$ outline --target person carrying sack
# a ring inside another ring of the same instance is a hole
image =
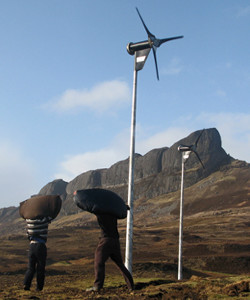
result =
[[[30,288],[35,272],[37,273],[37,286],[36,291],[42,291],[44,285],[45,275],[45,270],[47,254],[47,249],[46,244],[48,232],[48,226],[51,221],[51,217],[45,217],[40,219],[26,219],[28,239],[30,240],[29,253],[29,257],[28,268],[25,275],[24,282],[24,290],[30,290]]]
[[[37,273],[37,291],[42,291],[44,286],[45,274],[45,270],[47,254],[47,249],[46,245],[48,234],[48,227],[50,222],[56,218],[60,211],[62,203],[62,201],[59,195],[36,195],[20,203],[19,209],[19,213],[22,218],[26,220],[28,238],[30,242],[29,248],[28,263],[28,268],[25,275],[24,282],[24,290],[30,290],[31,285],[35,272]]]
[[[96,214],[97,220],[99,225],[101,229],[101,236],[99,242],[95,252],[95,261],[94,265],[95,273],[95,281],[93,287],[87,289],[86,291],[98,291],[103,288],[105,277],[105,264],[109,257],[112,259],[120,270],[126,282],[127,286],[130,291],[134,290],[134,285],[133,278],[131,274],[125,266],[122,258],[120,246],[119,235],[117,227],[117,219],[115,216],[107,214]]]

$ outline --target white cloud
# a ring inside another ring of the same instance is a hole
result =
[[[71,180],[82,173],[87,171],[92,170],[103,168],[107,168],[118,161],[125,159],[129,156],[129,130],[125,130],[116,136],[111,144],[105,148],[90,152],[81,153],[73,156],[67,156],[64,161],[60,164],[59,168],[59,172],[53,177],[57,178],[63,178],[66,182]]]
[[[61,163],[60,167],[61,171],[55,175],[55,178],[62,178],[66,181],[69,181],[80,174],[89,170],[94,170],[104,168],[106,168],[110,166],[114,163],[122,159],[121,153],[117,149],[113,148],[109,148],[103,149],[97,151],[89,152],[84,153],[69,157],[63,162]]]
[[[151,150],[156,148],[169,147],[173,145],[176,142],[184,137],[190,133],[190,131],[186,128],[171,127],[161,132],[155,134],[155,135],[148,137],[145,139],[139,139],[137,142],[137,148],[139,153],[144,154]]]
[[[113,164],[121,160],[125,159],[129,157],[130,141],[130,130],[128,129],[116,136],[112,143],[109,147],[92,152],[88,152],[72,156],[67,157],[60,165],[60,170],[55,176],[55,178],[62,178],[66,181],[69,181],[84,172],[97,169],[110,167]],[[164,131],[151,136],[143,137],[146,135],[142,131],[139,125],[138,126],[139,130],[136,134],[137,138],[135,147],[137,152],[143,155],[149,151],[155,148],[159,148],[167,146],[171,147],[170,146],[177,141],[185,136],[190,133],[186,128],[169,128]]]
[[[130,90],[128,85],[125,81],[113,80],[101,83],[95,86],[90,89],[84,89],[80,90],[72,89],[66,90],[63,94],[53,101],[45,106],[52,108],[52,109],[56,111],[61,112],[65,112],[75,110],[81,108],[88,108],[100,112],[107,111],[108,109],[116,107],[116,108],[122,104],[130,101]]]
[[[35,176],[34,175],[35,171],[30,160],[25,157],[21,152],[15,144],[6,141],[0,143],[0,188],[1,192],[0,207],[18,206],[20,202],[30,197],[34,192],[31,187],[37,186],[34,180]]]

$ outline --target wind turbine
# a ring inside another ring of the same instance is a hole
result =
[[[204,130],[205,129],[203,129],[196,140],[194,144],[190,145],[182,145],[178,146],[178,151],[182,152],[182,167],[181,184],[181,188],[180,207],[180,211],[179,232],[179,246],[178,267],[178,280],[182,280],[183,279],[182,268],[182,251],[183,231],[183,217],[184,197],[184,176],[185,164],[189,157],[192,152],[194,152],[195,153],[203,168],[205,168],[196,150],[198,142]]]
[[[127,50],[130,55],[135,55],[134,70],[133,93],[132,105],[131,128],[130,148],[129,171],[128,194],[128,204],[130,208],[128,211],[127,223],[126,240],[125,265],[132,275],[132,261],[133,239],[133,205],[134,183],[134,164],[135,142],[136,113],[136,104],[137,82],[137,71],[142,70],[150,51],[152,47],[153,51],[155,63],[157,79],[159,80],[159,76],[156,56],[156,52],[157,48],[161,46],[165,42],[176,39],[183,38],[183,36],[179,36],[168,38],[162,39],[158,39],[149,31],[142,18],[138,9],[136,8],[137,12],[146,31],[148,36],[148,40],[143,41],[135,43],[129,43],[127,46]]]
[[[177,36],[168,38],[160,39],[156,38],[155,35],[150,32],[144,22],[138,9],[139,8],[136,8],[137,12],[146,31],[148,36],[148,40],[143,41],[135,43],[129,43],[127,46],[127,50],[130,55],[134,55],[137,51],[142,51],[142,53],[138,53],[138,56],[136,55],[138,59],[136,59],[135,64],[138,63],[139,66],[136,66],[137,70],[138,71],[142,69],[148,56],[151,49],[152,47],[153,51],[154,59],[155,63],[157,79],[159,80],[159,75],[157,62],[156,53],[157,48],[158,48],[164,43],[173,40],[183,38],[183,36]]]

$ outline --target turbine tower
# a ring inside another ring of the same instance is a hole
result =
[[[127,268],[132,275],[132,263],[133,241],[133,209],[134,187],[134,165],[135,143],[136,114],[136,107],[137,85],[137,71],[142,70],[151,49],[153,49],[154,60],[155,62],[157,79],[159,80],[159,75],[157,63],[156,52],[157,48],[161,46],[164,43],[176,39],[183,38],[183,36],[179,36],[168,38],[162,39],[158,39],[149,31],[142,18],[138,9],[136,7],[137,12],[146,31],[148,36],[148,40],[143,41],[135,43],[129,43],[127,46],[127,50],[129,54],[135,56],[134,67],[133,93],[132,106],[131,127],[130,148],[129,171],[128,194],[128,204],[130,208],[128,212],[127,222],[126,239],[125,264]]]

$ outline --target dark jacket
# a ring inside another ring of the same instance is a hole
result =
[[[100,226],[101,230],[101,237],[107,237],[119,239],[119,235],[117,227],[117,219],[115,216],[107,214],[100,214],[98,215],[96,214],[99,226]]]

